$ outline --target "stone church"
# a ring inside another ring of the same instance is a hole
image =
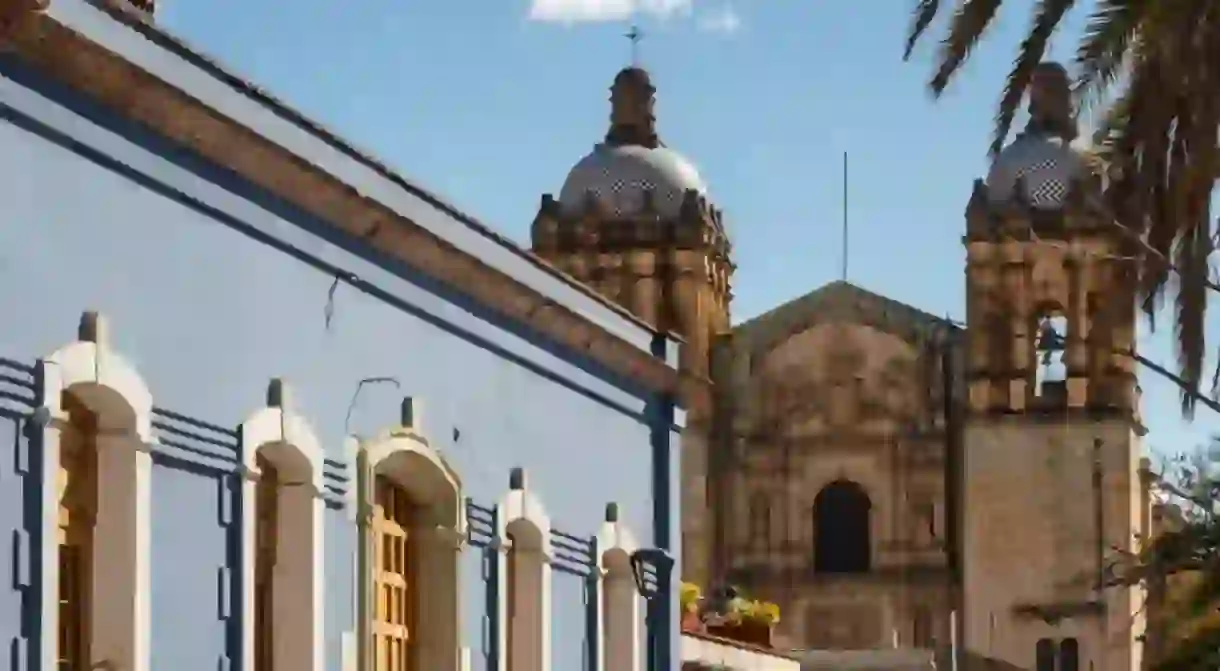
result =
[[[1029,126],[998,156],[966,206],[962,238],[967,250],[965,324],[957,324],[845,282],[831,283],[741,324],[731,321],[732,248],[722,216],[695,167],[661,140],[654,119],[655,90],[647,71],[634,67],[619,71],[611,89],[610,127],[604,139],[571,169],[557,198],[545,194],[531,231],[534,252],[643,319],[683,336],[684,403],[690,413],[684,453],[683,535],[684,579],[706,586],[729,583],[782,605],[781,634],[803,649],[944,645],[952,638],[967,650],[1023,668],[1120,671],[1140,668],[1141,594],[1099,589],[1112,548],[1132,550],[1148,524],[1149,498],[1141,477],[1141,429],[1134,363],[1121,353],[1134,345],[1134,296],[1124,240],[1095,198],[1100,178],[1069,144],[1076,134],[1064,69],[1045,63],[1033,78]]]

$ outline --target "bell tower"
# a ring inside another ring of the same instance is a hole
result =
[[[704,582],[708,578],[712,539],[713,492],[709,491],[707,448],[712,441],[712,354],[718,339],[730,331],[731,249],[722,212],[711,203],[707,188],[693,165],[661,140],[656,129],[655,90],[648,72],[634,65],[618,72],[611,87],[610,122],[605,138],[571,169],[558,197],[545,193],[531,231],[533,252],[658,329],[673,332],[684,339],[679,362],[683,375],[682,403],[687,410],[687,428],[684,434],[682,521],[684,579]]]
[[[571,171],[558,199],[546,193],[532,227],[532,251],[654,326],[680,335],[686,342],[682,350],[682,367],[687,373],[707,378],[714,335],[729,329],[730,278],[733,268],[722,213],[709,201],[706,188],[693,166],[659,139],[655,126],[655,89],[646,70],[633,66],[619,71],[611,88],[611,124],[604,140]]]
[[[1103,589],[1106,562],[1113,547],[1134,551],[1141,525],[1139,393],[1131,353],[1135,337],[1135,295],[1132,269],[1122,233],[1100,204],[1100,180],[1068,143],[1075,137],[1065,70],[1056,64],[1042,64],[1031,85],[1029,126],[995,160],[986,183],[977,182],[966,213],[968,418],[965,425],[962,511],[964,639],[967,649],[1026,668],[1134,671],[1140,666],[1141,600],[1134,590]]]

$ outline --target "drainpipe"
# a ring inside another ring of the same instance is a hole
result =
[[[362,441],[358,441],[356,456],[356,484],[357,550],[357,576],[356,583],[357,595],[356,632],[357,636],[356,651],[357,658],[356,663],[357,671],[372,671],[371,646],[371,587],[370,556],[371,534],[370,526],[371,512],[369,491],[371,486],[367,452]]]

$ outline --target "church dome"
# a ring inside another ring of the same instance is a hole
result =
[[[1091,170],[1085,157],[1059,138],[1044,133],[1026,132],[1019,135],[1013,143],[1003,149],[992,165],[986,181],[991,199],[995,202],[1006,202],[1018,197],[1038,209],[1057,209],[1063,206],[1073,183],[1091,176]],[[1023,194],[1015,193],[1019,180],[1023,186]]]
[[[560,204],[564,211],[571,214],[582,212],[591,194],[615,217],[626,218],[640,214],[644,209],[646,192],[650,192],[654,211],[664,217],[676,217],[687,191],[693,190],[702,196],[706,196],[707,188],[696,168],[680,154],[664,146],[650,147],[633,144],[599,144],[573,167],[563,184],[559,197]]]

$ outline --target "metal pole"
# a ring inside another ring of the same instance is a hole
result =
[[[646,602],[647,611],[646,616],[647,621],[646,628],[646,647],[648,667],[647,671],[661,671],[660,660],[659,662],[660,652],[658,637],[658,632],[660,625],[657,602],[653,599]]]
[[[667,554],[657,562],[658,599],[656,599],[658,620],[656,624],[658,657],[657,662],[657,671],[673,671],[674,667],[673,652],[674,606],[672,577],[674,566],[674,560]]]
[[[647,671],[672,671],[673,657],[672,647],[674,643],[672,635],[676,629],[675,612],[676,602],[672,594],[672,573],[675,563],[674,558],[663,548],[646,548],[633,553],[631,560],[637,591],[646,599],[646,649]],[[656,579],[656,590],[649,590],[646,581],[646,568],[649,564],[653,567]]]
[[[357,542],[357,619],[356,627],[357,635],[357,671],[372,671],[371,648],[371,639],[370,556],[371,532],[369,525],[371,512],[369,502],[370,477],[367,453],[362,443],[358,443],[356,459],[356,508],[358,537]]]

